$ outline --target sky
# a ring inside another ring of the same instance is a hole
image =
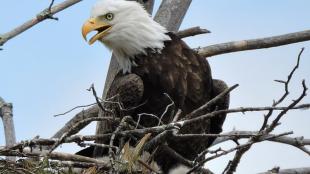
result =
[[[48,20],[43,22],[7,42],[0,53],[1,78],[0,83],[0,96],[8,102],[13,103],[15,128],[18,141],[34,138],[37,134],[44,138],[50,137],[80,110],[56,118],[52,115],[62,113],[76,106],[94,103],[94,98],[91,93],[86,90],[93,82],[100,96],[101,95],[110,59],[111,53],[99,43],[89,46],[83,39],[81,35],[81,27],[84,21],[89,17],[90,8],[97,0],[87,0],[79,3],[55,15],[60,21]],[[197,26],[208,29],[213,33],[184,39],[193,48],[224,42],[265,37],[310,29],[310,1],[306,0],[253,0],[249,1],[243,0],[193,0],[188,12],[183,22],[181,29]],[[212,71],[213,78],[222,79],[230,86],[237,84],[241,85],[232,92],[230,106],[232,108],[243,106],[270,106],[273,100],[278,99],[283,93],[283,85],[273,81],[277,79],[285,80],[296,62],[297,56],[301,48],[305,47],[300,66],[293,78],[289,87],[290,95],[283,104],[285,106],[293,99],[297,98],[302,91],[301,80],[305,79],[307,84],[310,88],[310,42],[305,42],[274,48],[233,53],[211,57],[209,61]],[[245,154],[238,168],[237,173],[254,173],[266,171],[276,166],[287,168],[310,166],[309,156],[297,149],[286,145],[265,142],[253,146],[250,151]],[[0,8],[0,33],[4,33],[32,18],[40,11],[49,5],[49,1],[25,0],[2,0]],[[290,111],[281,121],[281,125],[275,129],[275,134],[294,130],[294,137],[303,136],[310,139],[310,126],[309,109],[299,111]],[[263,113],[232,114],[228,115],[224,127],[224,131],[239,130],[258,130],[263,120]],[[233,158],[233,153],[206,164],[212,171],[219,173],[223,171],[229,159]],[[64,145],[58,151],[74,152],[78,151],[78,147],[71,145]],[[83,134],[94,134],[96,125],[92,124],[80,133]],[[0,146],[5,143],[2,123],[0,125]],[[302,102],[310,104],[310,97],[308,95]],[[230,148],[233,143],[225,143],[222,148]],[[156,0],[156,9],[161,1]],[[62,0],[55,0],[59,4]]]

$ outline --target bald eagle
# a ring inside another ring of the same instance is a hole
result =
[[[116,76],[108,92],[107,98],[119,95],[118,101],[121,102],[124,108],[135,108],[126,110],[116,109],[120,107],[111,104],[106,106],[112,108],[119,117],[130,115],[144,127],[157,126],[160,122],[167,123],[172,122],[175,114],[179,108],[182,112],[180,119],[207,102],[227,88],[226,84],[219,80],[212,79],[210,67],[207,60],[200,56],[190,48],[179,38],[173,33],[168,31],[162,26],[152,19],[143,6],[134,1],[116,0],[101,0],[96,3],[91,12],[91,17],[84,24],[82,28],[82,35],[87,40],[87,35],[93,31],[97,32],[88,41],[89,44],[99,41],[112,51],[120,66],[121,70]],[[162,169],[163,173],[166,173],[177,165],[178,161],[166,153],[164,146],[168,146],[184,157],[190,160],[194,160],[197,155],[212,144],[214,138],[202,139],[192,139],[188,138],[170,139],[168,138],[166,143],[156,149],[155,159]],[[180,133],[186,134],[203,133],[221,133],[225,115],[222,115],[213,119],[204,121],[190,125],[181,128]],[[229,97],[228,95],[215,105],[208,109],[204,113],[217,109],[228,109]],[[105,122],[105,126],[99,126],[97,133],[108,132],[116,128]],[[104,152],[97,151],[96,156],[103,155]],[[105,113],[106,116],[111,113]]]

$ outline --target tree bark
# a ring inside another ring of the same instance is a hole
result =
[[[154,18],[154,20],[161,24],[162,26],[166,27],[168,31],[172,31],[175,32],[179,30],[179,28],[192,1],[193,0],[163,0]]]
[[[0,117],[2,118],[4,129],[6,144],[6,146],[11,146],[15,144],[16,142],[15,130],[14,126],[12,108],[12,104],[10,103],[6,103],[0,96]],[[16,159],[16,157],[7,157],[8,160],[15,161]]]

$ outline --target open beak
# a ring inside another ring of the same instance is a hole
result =
[[[86,39],[87,34],[93,31],[97,31],[97,35],[96,33],[88,42],[90,45],[92,44],[99,39],[107,35],[109,30],[111,29],[111,25],[109,25],[103,22],[96,18],[90,18],[90,19],[86,21],[82,27],[82,33],[83,37],[87,42],[87,37]]]

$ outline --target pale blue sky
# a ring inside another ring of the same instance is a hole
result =
[[[61,20],[57,21],[50,20],[45,21],[6,43],[0,53],[1,78],[0,83],[0,96],[14,105],[14,116],[17,138],[19,140],[29,139],[37,135],[44,137],[50,137],[72,117],[74,113],[54,119],[54,114],[63,112],[75,106],[94,102],[93,95],[86,90],[93,82],[101,95],[110,58],[110,53],[98,43],[90,46],[82,39],[80,30],[84,20],[88,18],[90,9],[96,0],[86,0],[56,15]],[[181,28],[199,26],[212,30],[211,34],[186,39],[187,43],[193,47],[202,46],[229,41],[263,37],[310,29],[310,1],[306,0],[250,0],[194,0]],[[301,91],[300,80],[304,78],[310,88],[310,42],[296,44],[275,48],[222,55],[210,58],[210,62],[214,77],[224,80],[230,85],[238,83],[241,85],[231,94],[231,107],[248,106],[259,106],[270,105],[272,101],[281,95],[283,90],[281,85],[272,81],[276,79],[285,79],[294,64],[301,47],[306,48],[301,61],[301,65],[290,87],[292,99],[297,97]],[[263,143],[253,147],[251,151],[246,154],[239,167],[238,173],[253,173],[263,171],[276,166],[286,167],[284,168],[310,166],[310,160],[308,156],[298,150],[284,145],[268,143]],[[48,6],[49,1],[27,0],[2,0],[0,8],[0,34],[8,31],[32,17],[38,12]],[[282,121],[282,125],[276,129],[277,133],[294,130],[295,136],[303,135],[310,139],[309,115],[310,111],[295,111],[289,113]],[[245,116],[239,114],[229,115],[223,129],[229,131],[235,128],[239,130],[257,130],[262,120],[262,113],[250,113]],[[207,165],[219,174],[231,155],[213,162]],[[59,150],[72,152],[76,151],[77,147],[65,146]],[[3,127],[1,123],[0,130],[0,145],[4,145]],[[94,133],[94,125],[82,132],[89,134]],[[303,101],[310,103],[310,96]],[[55,0],[56,4],[62,0]],[[157,8],[160,1],[156,1]]]

